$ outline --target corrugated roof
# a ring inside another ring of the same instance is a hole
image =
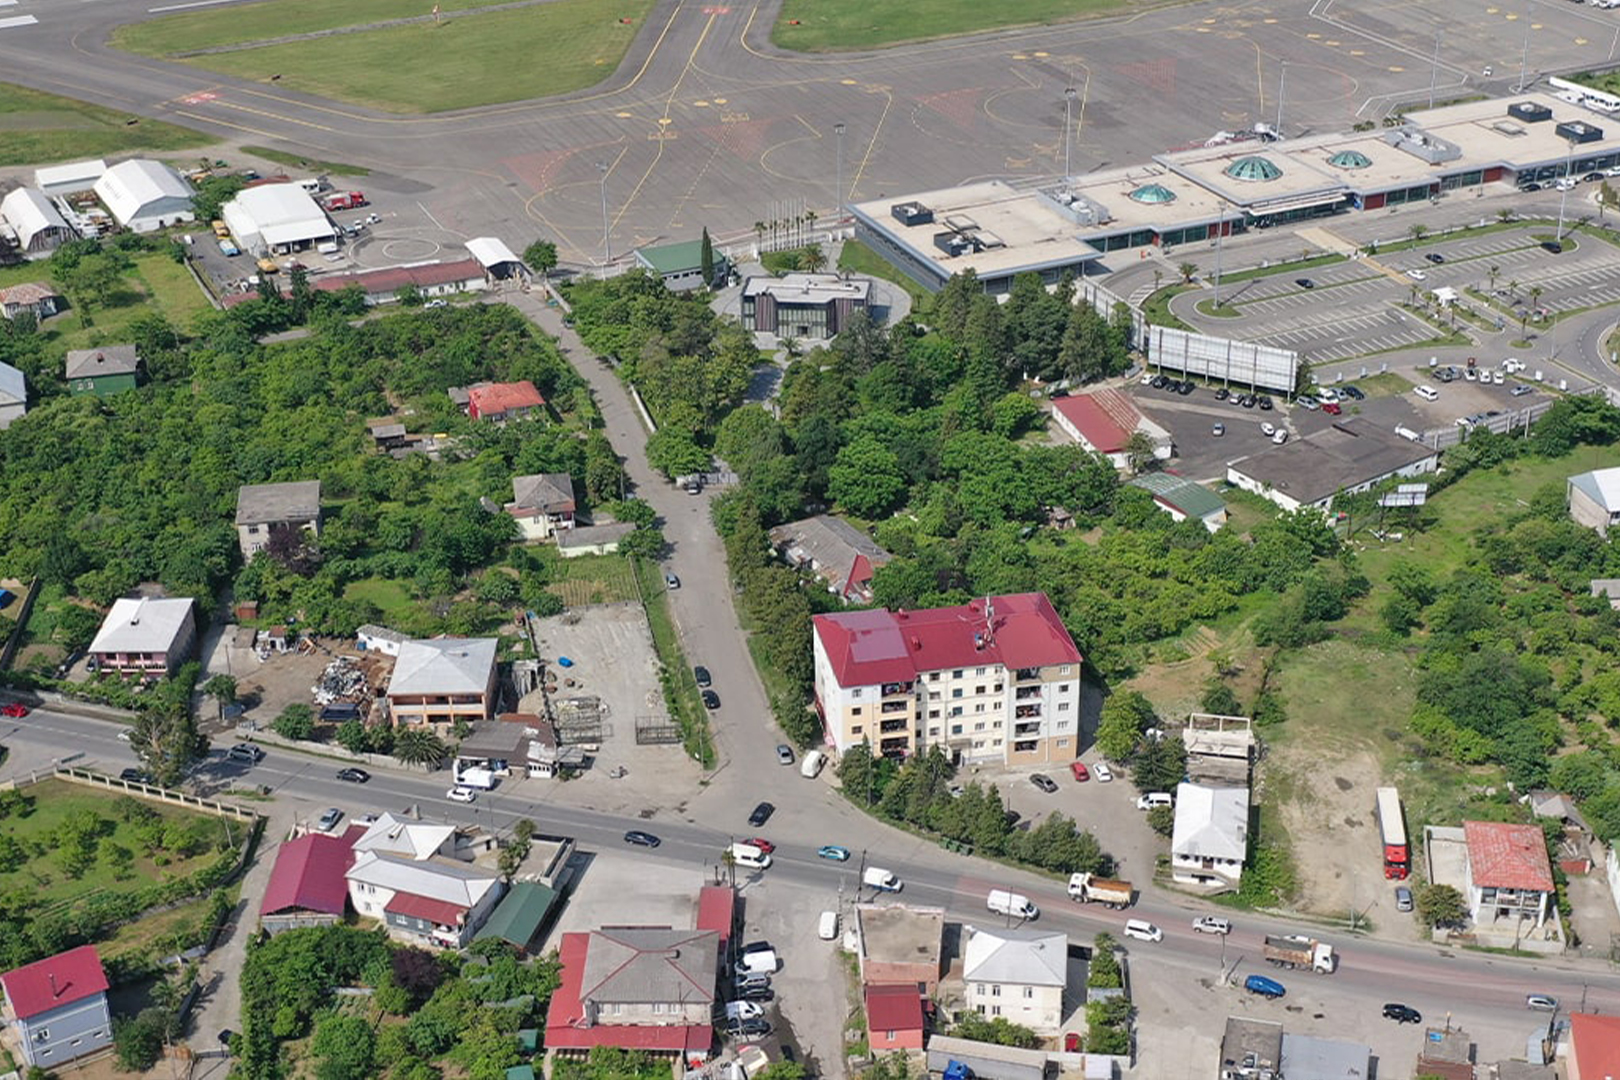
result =
[[[1173,854],[1235,860],[1241,863],[1246,857],[1249,808],[1249,793],[1247,787],[1217,787],[1183,782],[1177,786],[1174,824],[1171,847]]]
[[[635,249],[635,256],[648,268],[661,275],[683,274],[697,272],[701,267],[701,239]],[[722,260],[716,252],[715,259],[717,266]]]
[[[25,376],[20,370],[8,364],[0,363],[0,405],[13,403],[26,404],[27,393]]]
[[[1620,1017],[1574,1013],[1569,1016],[1571,1038],[1570,1075],[1585,1078],[1607,1078],[1620,1076]]]
[[[267,245],[289,244],[332,237],[336,231],[326,214],[310,195],[300,185],[289,182],[279,182],[255,186],[244,190],[223,206],[222,212],[233,231],[240,236],[259,235]]]
[[[713,1027],[708,1024],[686,1025],[632,1025],[592,1024],[584,1008],[581,990],[588,950],[593,935],[586,933],[562,934],[559,950],[562,981],[551,997],[547,1013],[545,1044],[550,1049],[588,1049],[595,1046],[684,1054],[695,1053],[707,1054],[713,1041]]]
[[[697,929],[715,931],[719,936],[723,948],[732,936],[735,920],[736,894],[731,886],[702,886],[700,890],[696,923]]]
[[[94,191],[121,224],[126,224],[153,204],[167,200],[189,201],[193,193],[189,184],[172,168],[160,162],[144,159],[134,159],[112,166],[95,182]]]
[[[437,925],[452,927],[459,926],[470,905],[448,900],[405,892],[396,892],[385,906],[385,912],[404,917],[423,919]]]
[[[498,904],[475,936],[476,940],[498,938],[521,948],[527,947],[552,909],[560,899],[560,892],[537,882],[518,881],[511,884],[507,893]]]
[[[1039,986],[1065,986],[1067,974],[1067,936],[1060,932],[1035,930],[982,928],[970,928],[964,952],[963,978],[968,981]]]
[[[280,845],[260,907],[261,917],[291,910],[313,911],[342,917],[348,894],[345,874],[352,857],[350,836],[347,831],[341,837],[318,833],[309,833]]]
[[[372,851],[359,852],[346,874],[347,880],[447,902],[463,908],[472,908],[492,889],[501,885],[497,877],[472,865],[443,859],[411,860]]]
[[[522,380],[514,382],[485,384],[467,388],[469,407],[479,415],[486,416],[523,408],[536,408],[545,405],[545,399],[530,380]]]
[[[1545,835],[1540,827],[1534,825],[1493,822],[1465,821],[1463,825],[1468,854],[1472,884],[1477,887],[1551,892],[1554,888]]]
[[[1121,452],[1143,418],[1141,414],[1125,396],[1114,391],[1101,391],[1091,394],[1075,395],[1054,399],[1052,408],[1070,422],[1094,451],[1106,454]]]
[[[321,488],[320,480],[312,480],[239,486],[235,525],[244,525],[308,521],[319,517]]]
[[[514,496],[514,507],[521,510],[537,510],[549,512],[573,511],[576,507],[572,477],[567,473],[547,473],[514,477],[512,481]]]
[[[915,986],[889,985],[872,985],[865,988],[864,994],[868,1030],[876,1032],[906,1031],[921,1030],[924,1026],[922,1000]]]
[[[1201,519],[1211,514],[1224,512],[1227,508],[1224,500],[1214,492],[1185,478],[1163,473],[1150,473],[1133,478],[1129,483],[1152,494],[1156,500],[1174,508],[1190,518]]]
[[[66,355],[65,376],[68,380],[109,375],[134,374],[139,371],[140,361],[137,347],[131,344],[105,346],[93,349],[69,350]]]
[[[85,945],[18,968],[0,975],[0,986],[15,1015],[21,1019],[29,1019],[106,991],[109,985],[95,946]]]
[[[18,188],[5,196],[0,202],[0,216],[12,225],[17,232],[22,247],[26,250],[34,237],[44,230],[57,229],[71,236],[71,230],[56,208],[42,192],[29,188]]]
[[[454,834],[454,826],[412,821],[388,813],[384,813],[353,842],[355,852],[369,851],[400,856],[416,861],[425,860],[437,853]]]
[[[481,283],[484,279],[483,267],[474,259],[395,267],[351,273],[322,275],[311,283],[317,291],[339,291],[351,285],[358,285],[369,295],[388,295],[405,286],[414,285],[420,289],[462,283]]]
[[[581,985],[582,1000],[597,1002],[685,1002],[713,1000],[715,993],[718,962],[718,934],[713,931],[652,928],[604,928],[592,932]]]
[[[466,249],[486,270],[507,263],[520,263],[521,259],[500,239],[491,237],[476,237],[466,241]]]
[[[89,160],[39,168],[35,170],[35,182],[37,187],[44,188],[71,183],[81,183],[86,190],[107,171],[106,161],[99,159]]]

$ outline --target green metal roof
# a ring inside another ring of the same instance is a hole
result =
[[[505,1080],[536,1080],[532,1065],[523,1064],[510,1067],[505,1070]]]
[[[1328,160],[1329,164],[1342,169],[1360,169],[1370,167],[1372,163],[1370,158],[1358,151],[1352,150],[1345,150],[1331,156]]]
[[[516,1035],[520,1050],[531,1053],[536,1052],[539,1048],[539,1030],[535,1028],[525,1028],[519,1030]]]
[[[1144,185],[1135,189],[1129,193],[1129,198],[1140,203],[1151,204],[1166,204],[1175,201],[1177,195],[1162,185],[1154,183]]]
[[[1211,490],[1184,478],[1161,473],[1150,473],[1129,480],[1130,485],[1141,488],[1171,504],[1192,519],[1201,519],[1210,514],[1226,510],[1224,500]]]
[[[475,936],[475,940],[498,938],[521,948],[527,947],[552,908],[558,901],[560,895],[556,890],[534,882],[514,882]]]
[[[1238,159],[1224,170],[1225,174],[1235,179],[1247,181],[1269,181],[1282,177],[1282,169],[1268,159],[1255,155],[1250,155]]]
[[[655,272],[661,275],[692,273],[701,270],[701,239],[658,246],[636,249],[636,255]],[[715,258],[717,267],[723,260],[716,251]]]

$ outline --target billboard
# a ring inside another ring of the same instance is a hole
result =
[[[1299,353],[1257,344],[1193,333],[1161,326],[1150,326],[1147,352],[1149,362],[1161,369],[1288,394],[1294,391],[1300,364]]]

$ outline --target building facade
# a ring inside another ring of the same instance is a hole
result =
[[[449,725],[462,718],[470,722],[491,719],[495,710],[497,669],[496,660],[497,640],[488,638],[410,640],[401,644],[387,693],[390,716],[396,725]]]
[[[837,335],[855,312],[869,310],[871,282],[864,279],[845,279],[836,274],[814,274],[792,273],[781,278],[751,277],[744,284],[742,298],[742,325],[748,330],[807,340],[825,340]]]
[[[1467,850],[1470,912],[1476,926],[1487,926],[1505,921],[1531,923],[1538,928],[1546,921],[1552,908],[1555,889],[1545,834],[1539,826],[1496,822],[1464,821],[1463,826]]]
[[[813,624],[815,702],[829,739],[840,753],[864,741],[885,757],[906,757],[937,745],[961,761],[999,761],[1016,765],[1072,760],[1078,755],[1081,655],[1045,593],[989,597],[960,606],[902,612],[872,610],[815,616]]]
[[[498,876],[473,865],[436,856],[420,859],[372,851],[359,852],[345,874],[351,903],[360,915],[381,920],[391,938],[441,948],[463,948],[469,943],[504,895],[505,886]]]
[[[116,600],[89,648],[89,657],[93,670],[154,679],[170,676],[192,656],[196,642],[195,604],[191,599],[124,598]]]
[[[65,375],[71,393],[76,395],[90,393],[100,396],[131,390],[139,386],[144,376],[144,364],[135,345],[113,345],[95,349],[71,350],[66,354]]]
[[[1012,929],[1003,930],[968,927],[964,955],[964,976],[968,1006],[987,1019],[1002,1017],[1047,1038],[1058,1034],[1063,1020],[1063,1000],[1067,969],[1067,937],[1062,933]]]
[[[112,1026],[107,997],[109,985],[95,947],[86,945],[4,973],[0,979],[5,998],[0,1017],[16,1031],[16,1042],[26,1065],[49,1070],[106,1048],[112,1044]]]
[[[239,488],[235,523],[240,551],[246,561],[268,545],[271,531],[279,527],[319,535],[321,483],[317,480],[257,485],[245,485]]]
[[[512,483],[514,499],[502,509],[514,518],[524,539],[530,541],[541,541],[574,527],[577,506],[572,477],[567,473],[549,473],[514,477]]]
[[[1567,482],[1567,500],[1570,518],[1578,524],[1594,529],[1601,535],[1607,537],[1609,530],[1620,523],[1620,467],[1596,470],[1572,476]]]
[[[1247,787],[1214,786],[1184,782],[1177,787],[1174,824],[1171,846],[1173,879],[1177,882],[1208,887],[1234,887],[1239,884],[1247,854],[1249,795]]]

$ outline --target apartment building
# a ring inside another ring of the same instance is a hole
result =
[[[905,757],[938,744],[962,761],[996,761],[1014,765],[1074,760],[1079,752],[1079,712],[1082,657],[1045,593],[984,597],[959,606],[899,612],[872,610],[815,616],[813,640],[816,705],[828,735],[839,753],[866,740],[884,756]]]

